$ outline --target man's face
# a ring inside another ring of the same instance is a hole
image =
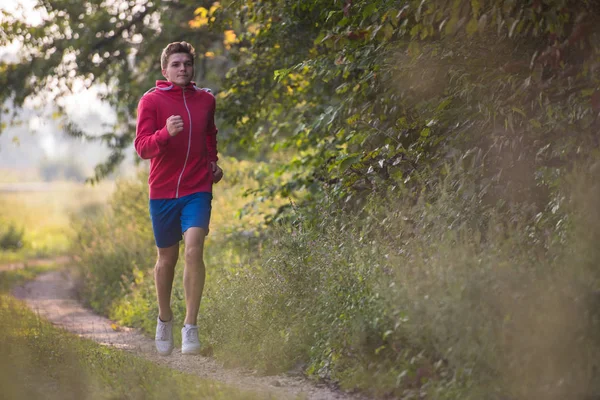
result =
[[[184,53],[174,53],[169,56],[166,68],[162,70],[163,76],[170,82],[181,87],[185,87],[192,80],[194,73],[193,63],[190,54]]]

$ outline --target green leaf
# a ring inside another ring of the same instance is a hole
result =
[[[366,19],[378,11],[377,4],[373,2],[364,8],[362,15],[363,19]]]
[[[467,25],[466,30],[468,35],[471,36],[478,32],[478,23],[477,19],[473,18],[472,18]]]
[[[593,95],[595,93],[596,89],[592,88],[587,88],[589,89],[585,89],[581,90],[581,95],[584,97],[589,97]]]
[[[437,112],[443,111],[445,109],[451,104],[452,100],[453,99],[447,98],[438,105],[436,109]]]
[[[409,55],[411,55],[413,57],[418,57],[421,53],[421,49],[417,41],[411,41],[409,44],[408,49]]]
[[[350,155],[340,161],[339,166],[340,172],[344,172],[353,165],[359,161],[360,157],[356,155]]]
[[[292,69],[293,68],[288,68],[286,69],[275,70],[274,73],[274,78],[277,82],[281,82],[281,80],[287,77],[290,73]]]
[[[313,42],[315,45],[319,44],[323,41],[326,40],[326,34],[325,32],[321,32],[316,38]]]
[[[348,25],[350,22],[350,21],[346,16],[339,21],[337,25],[340,27],[344,27]]]
[[[459,19],[457,17],[453,17],[445,24],[444,29],[445,36],[446,35],[453,35],[456,31]]]
[[[416,37],[419,33],[421,28],[421,24],[417,24],[413,26],[410,31],[411,38],[412,38]]]
[[[522,110],[519,108],[513,106],[511,109],[512,109],[512,111],[517,113],[524,117],[526,117],[526,113]]]
[[[334,10],[329,12],[325,21],[329,21],[330,18],[336,14],[341,12],[342,11]]]
[[[532,126],[537,129],[541,128],[542,126],[540,122],[538,120],[534,119],[530,119],[529,121]]]

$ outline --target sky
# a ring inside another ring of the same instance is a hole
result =
[[[100,145],[80,142],[82,141],[69,137],[61,131],[59,120],[52,118],[52,114],[56,110],[53,104],[45,104],[39,99],[31,99],[19,110],[18,119],[23,122],[18,126],[10,126],[0,133],[0,168],[35,168],[44,158],[53,159],[73,158],[89,171],[108,155],[108,151]],[[106,131],[104,125],[114,123],[116,118],[114,110],[106,103],[98,99],[99,88],[93,86],[89,89],[85,89],[83,85],[74,85],[79,87],[74,94],[64,98],[65,109],[70,119],[81,126],[85,126],[88,132],[97,134]],[[39,24],[44,17],[39,11],[34,9],[35,0],[0,0],[0,8],[24,17],[32,24]],[[14,43],[8,46],[0,47],[0,60],[7,62],[14,62],[18,60],[17,54],[22,44]]]

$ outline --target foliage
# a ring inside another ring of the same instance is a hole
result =
[[[148,189],[144,179],[141,175],[139,180],[119,182],[109,202],[109,206],[95,214],[82,214],[73,219],[78,238],[72,242],[71,249],[79,258],[83,294],[92,308],[104,312],[110,309],[114,301],[124,295],[140,270],[145,270],[155,255],[155,247],[147,211],[148,203]]]
[[[300,370],[316,379],[333,380],[346,389],[359,389],[375,396],[409,398],[420,395],[448,399],[494,399],[495,394],[509,398],[580,399],[599,391],[597,371],[599,323],[595,292],[600,286],[597,245],[598,223],[595,201],[600,195],[597,176],[588,168],[582,168],[569,179],[573,184],[559,188],[561,193],[572,193],[571,199],[556,212],[566,228],[558,233],[544,217],[533,227],[525,214],[513,214],[512,223],[505,223],[505,213],[489,210],[486,229],[470,223],[479,213],[476,197],[468,198],[454,187],[467,187],[469,177],[458,167],[449,169],[431,190],[414,201],[412,196],[394,196],[393,200],[370,197],[363,215],[353,215],[338,209],[335,202],[320,210],[318,223],[301,209],[294,209],[294,225],[281,224],[251,235],[242,220],[236,229],[211,232],[206,248],[207,280],[199,321],[204,348],[228,366],[243,365],[265,373]],[[106,256],[90,267],[89,281],[116,262],[131,284],[113,299],[110,315],[129,325],[140,326],[152,335],[156,312],[155,293],[151,270],[140,268],[129,275],[127,263],[116,259],[125,250],[108,246]],[[182,319],[185,307],[181,282],[182,265],[178,265],[172,306],[177,320]],[[118,196],[132,198],[145,189],[132,183]],[[147,211],[137,207],[127,220],[147,218]],[[105,283],[98,281],[90,288],[103,294]],[[88,256],[86,263],[93,262],[103,245]],[[112,219],[114,225],[103,228],[111,232],[121,223]],[[214,208],[217,214],[229,215],[227,209]],[[96,238],[109,237],[99,230]]]
[[[7,223],[1,220],[2,224],[0,228],[0,250],[4,251],[11,250],[17,250],[23,246],[24,228],[18,226],[14,223]]]
[[[572,261],[573,250],[594,244],[597,221],[585,223],[588,236],[580,236],[575,230],[566,241],[558,236],[532,238],[533,232],[522,227],[528,219],[521,217],[514,227],[503,224],[501,212],[489,216],[490,224],[482,234],[456,217],[463,205],[448,188],[450,181],[440,181],[438,191],[424,195],[416,204],[382,202],[378,198],[369,202],[367,218],[321,209],[318,225],[296,213],[297,223],[290,236],[284,229],[264,238],[265,249],[260,257],[213,284],[204,320],[217,355],[255,365],[266,371],[303,366],[308,373],[339,382],[344,388],[358,388],[376,395],[410,399],[419,395],[437,398],[494,398],[494,392],[510,398],[583,398],[599,390],[594,366],[600,350],[596,337],[599,327],[595,291],[600,283],[597,268],[590,269],[589,251],[584,262]],[[574,203],[569,216],[581,226],[580,217],[590,213]],[[589,201],[599,195],[596,189],[577,192]],[[448,174],[456,180],[465,179],[453,173]],[[446,229],[453,222],[460,222],[450,230]]]
[[[446,157],[459,158],[479,171],[476,183],[484,204],[532,202],[538,212],[548,204],[547,192],[564,165],[597,152],[597,114],[600,108],[597,74],[599,17],[593,1],[558,0],[517,2],[512,0],[399,0],[225,1],[218,3],[194,0],[158,1],[142,5],[132,2],[107,3],[98,1],[77,2],[54,0],[37,4],[49,16],[39,27],[5,16],[0,45],[16,40],[23,43],[22,62],[31,66],[23,69],[17,64],[2,64],[3,98],[18,106],[28,97],[51,87],[60,97],[80,79],[88,86],[106,84],[105,96],[118,111],[119,125],[101,137],[113,151],[107,163],[97,168],[96,177],[101,178],[122,160],[122,152],[131,142],[136,101],[158,74],[158,53],[169,40],[187,40],[197,46],[202,71],[228,71],[218,100],[224,127],[229,129],[232,148],[269,159],[272,150],[289,152],[279,174],[289,173],[285,183],[266,182],[260,190],[263,195],[289,195],[305,188],[317,196],[326,186],[349,205],[361,202],[370,191],[386,192],[387,188],[412,182],[430,168],[436,174]],[[86,136],[85,129],[66,123],[65,128],[74,134]],[[219,75],[213,73],[214,83],[221,85]]]
[[[97,0],[78,2],[67,0],[39,0],[35,6],[45,19],[38,25],[30,24],[5,11],[0,11],[0,47],[16,42],[21,45],[18,63],[0,61],[0,83],[4,89],[0,95],[2,114],[16,115],[16,109],[24,104],[26,99],[39,95],[42,104],[53,102],[60,108],[56,117],[62,118],[65,131],[74,136],[103,142],[111,152],[106,162],[96,166],[95,180],[105,177],[124,159],[124,152],[131,144],[135,128],[135,112],[139,98],[160,78],[160,53],[170,41],[185,40],[194,44],[199,54],[198,83],[202,84],[208,74],[203,55],[208,47],[223,35],[192,29],[187,22],[199,5],[211,6],[212,2],[193,0],[166,1],[161,0],[143,3],[126,1],[108,2]],[[93,135],[87,131],[87,127],[74,124],[63,112],[61,98],[83,87],[88,88],[94,85],[100,89],[102,99],[107,101],[116,109],[117,123],[113,126],[108,126],[102,135]]]
[[[100,178],[120,161],[133,136],[133,111],[140,95],[151,83],[161,47],[172,40],[186,39],[200,49],[199,61],[228,75],[212,74],[219,86],[218,107],[230,149],[261,161],[261,165],[246,165],[257,182],[239,181],[260,204],[289,211],[263,231],[231,220],[232,211],[224,205],[226,229],[211,236],[207,248],[209,274],[201,319],[203,340],[213,346],[216,356],[229,362],[247,364],[266,372],[298,368],[310,374],[384,396],[450,398],[583,398],[598,391],[598,320],[593,292],[598,290],[597,167],[589,167],[598,159],[599,59],[599,15],[596,2],[568,0],[404,0],[221,1],[156,1],[144,6],[122,1],[123,13],[105,2],[52,0],[42,3],[53,18],[36,27],[4,20],[0,44],[28,40],[23,53],[32,68],[0,64],[1,99],[21,105],[26,98],[57,81],[66,88],[81,77],[88,84],[107,84],[106,98],[118,109],[119,125],[103,137],[114,153],[96,172]],[[90,304],[151,331],[154,297],[148,264],[153,246],[147,218],[145,185],[135,182],[122,185],[105,216],[82,223],[79,248]],[[174,289],[174,309],[179,316],[184,306],[180,283]],[[72,134],[86,136],[80,127],[65,124]]]
[[[229,73],[220,97],[225,121],[236,127],[239,143],[275,149],[293,149],[295,157],[281,167],[292,176],[284,186],[263,187],[261,193],[289,193],[304,187],[318,193],[327,186],[348,206],[358,203],[371,191],[386,192],[388,188],[405,184],[428,185],[427,175],[440,173],[445,159],[459,159],[473,169],[475,190],[485,205],[534,203],[536,212],[543,210],[549,200],[546,194],[564,165],[597,153],[598,75],[598,13],[592,1],[535,1],[519,2],[504,0],[474,1],[335,1],[223,2],[223,10],[216,22],[238,29],[239,42],[233,54],[238,56],[238,64]]]

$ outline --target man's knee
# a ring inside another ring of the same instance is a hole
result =
[[[185,255],[186,263],[198,263],[198,262],[202,263],[203,261],[203,246],[199,244],[188,244],[185,248]]]
[[[168,258],[170,259],[159,258],[156,263],[155,268],[157,270],[174,270],[177,262],[177,259]]]
[[[178,259],[178,249],[159,249],[157,262],[156,263],[155,269],[159,270],[166,269],[171,270],[169,269],[174,269],[177,263]]]

